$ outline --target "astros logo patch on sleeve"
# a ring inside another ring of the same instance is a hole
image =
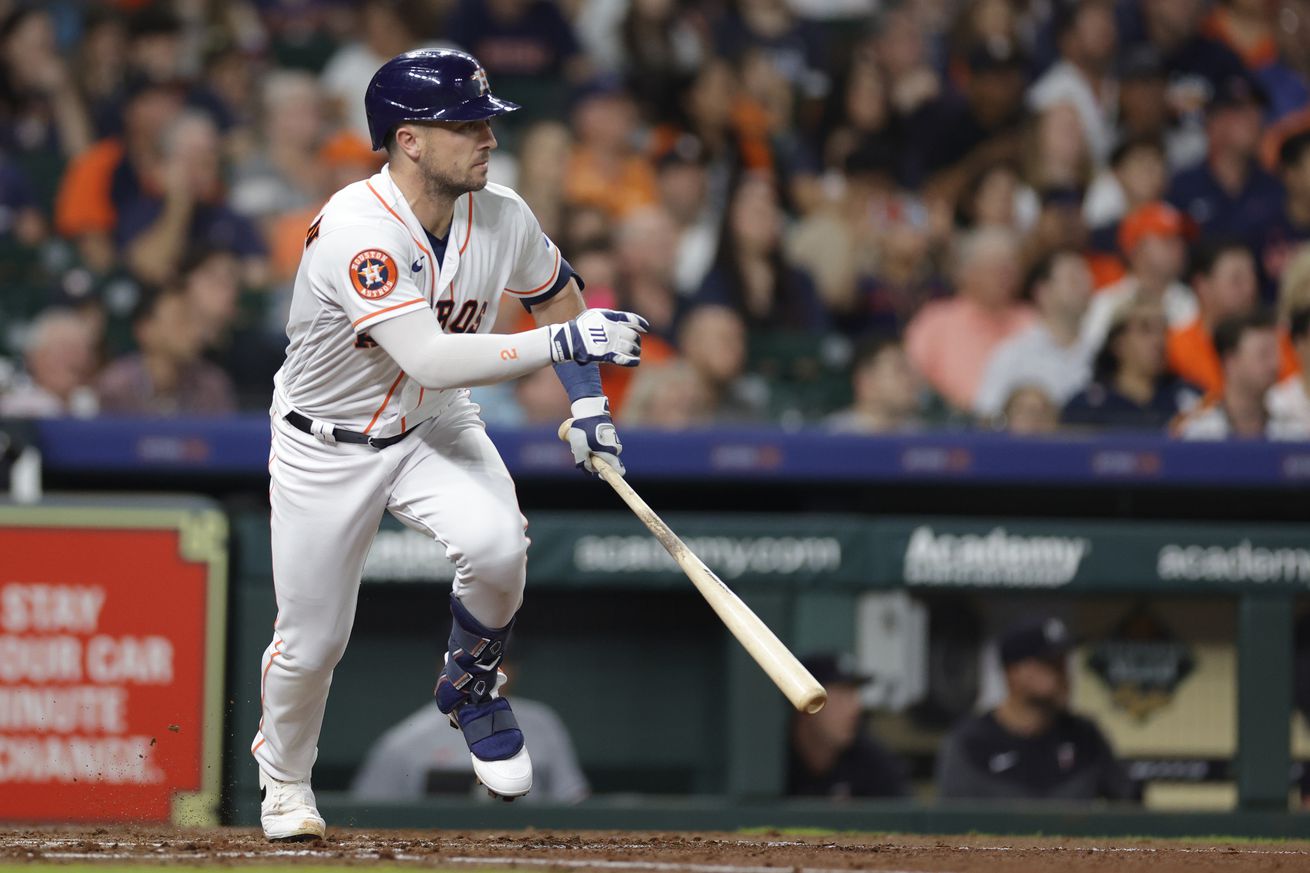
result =
[[[350,278],[355,289],[360,296],[368,300],[375,300],[383,298],[393,291],[396,285],[398,274],[394,259],[384,251],[376,249],[369,249],[359,252],[352,260],[350,266]]]

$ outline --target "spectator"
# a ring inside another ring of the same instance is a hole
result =
[[[45,170],[36,181],[44,201],[53,193],[58,167],[49,165],[51,159],[74,157],[90,145],[93,137],[93,128],[73,75],[66,66],[56,44],[55,23],[51,11],[29,4],[17,4],[0,23],[0,128],[0,146],[28,166],[28,171]]]
[[[333,104],[333,117],[351,128],[359,138],[369,141],[369,133],[364,106],[365,91],[374,73],[388,60],[398,54],[419,47],[420,26],[424,19],[423,4],[417,0],[364,0],[358,6],[356,25],[349,32],[355,37],[339,47],[323,69],[320,77],[324,90]]]
[[[1116,37],[1113,3],[1108,0],[1084,0],[1078,3],[1057,5],[1054,31],[1061,58],[1029,89],[1028,103],[1035,110],[1042,111],[1061,103],[1071,104],[1075,109],[1092,158],[1098,166],[1106,161],[1112,148],[1117,97],[1117,86],[1112,76]]]
[[[1093,246],[1103,250],[1113,250],[1116,246],[1115,239],[1121,219],[1138,208],[1163,198],[1168,179],[1164,150],[1159,140],[1146,138],[1124,140],[1111,152],[1109,168],[1096,177],[1087,193],[1084,205],[1084,217],[1093,230]]]
[[[469,795],[478,789],[468,750],[460,732],[448,729],[449,717],[438,709],[435,702],[430,702],[382,734],[369,749],[350,789],[357,801],[413,802],[436,795]],[[515,695],[514,712],[524,734],[534,766],[534,788],[524,801],[528,803],[575,804],[589,796],[591,788],[577,761],[576,754],[567,729],[555,711],[545,703]]]
[[[1214,349],[1223,369],[1220,388],[1208,396],[1201,405],[1178,420],[1173,427],[1173,434],[1187,440],[1216,440],[1236,438],[1302,438],[1306,436],[1295,423],[1272,417],[1266,405],[1266,396],[1279,379],[1279,345],[1273,316],[1266,312],[1258,310],[1232,316],[1218,323],[1214,330]]]
[[[255,226],[229,208],[223,200],[220,145],[217,128],[209,117],[192,109],[179,117],[163,132],[159,152],[161,161],[148,180],[151,188],[121,210],[116,233],[129,267],[140,280],[156,285],[170,281],[177,273],[187,249],[204,246],[229,249],[241,256],[244,281],[255,288],[267,281],[266,245]]]
[[[1257,253],[1262,272],[1273,281],[1279,281],[1288,262],[1298,247],[1310,240],[1310,129],[1287,137],[1279,151],[1279,169],[1286,193],[1282,209],[1270,224],[1261,229],[1260,244]]]
[[[654,336],[672,339],[678,302],[673,284],[678,239],[676,227],[667,211],[656,205],[633,211],[619,224],[615,236],[615,251],[618,269],[618,292],[621,308],[636,312],[647,318]]]
[[[929,303],[916,315],[906,331],[906,349],[912,365],[957,410],[973,410],[985,363],[1000,343],[1030,325],[1035,316],[1029,307],[1016,301],[1020,283],[1018,242],[1010,232],[993,228],[973,232],[960,241],[955,274],[958,292],[954,298]]]
[[[95,273],[102,274],[112,270],[117,258],[116,234],[123,210],[143,195],[161,162],[160,143],[165,131],[184,109],[184,91],[175,83],[160,83],[139,79],[133,81],[125,94],[122,105],[122,132],[99,140],[69,164],[61,181],[55,205],[55,224],[57,232],[76,243],[81,261]]]
[[[234,211],[267,227],[282,213],[321,206],[325,170],[320,156],[326,133],[325,98],[317,79],[304,71],[277,71],[262,80],[259,148],[248,158],[233,167],[231,205]]]
[[[722,213],[711,201],[709,186],[710,182],[704,147],[692,134],[685,134],[673,142],[670,148],[656,160],[657,181],[660,203],[675,223],[678,235],[677,249],[673,271],[675,289],[680,297],[692,296],[701,285],[712,264],[718,247]]]
[[[923,425],[920,398],[922,389],[918,375],[911,368],[902,344],[895,340],[881,340],[865,343],[855,357],[851,381],[854,400],[851,406],[829,416],[825,423],[829,430],[842,433],[882,433],[911,431]]]
[[[673,0],[637,0],[630,3],[617,30],[621,46],[621,59],[616,57],[614,66],[622,66],[626,85],[650,118],[660,121],[670,121],[677,113],[673,98],[686,81],[690,80],[709,54],[707,35],[695,20],[693,10]],[[587,25],[580,21],[579,28]]]
[[[1148,295],[1137,295],[1122,302],[1110,316],[1107,332],[1094,361],[1091,384],[1067,403],[1061,414],[1065,425],[1123,429],[1161,430],[1171,421],[1200,402],[1201,391],[1168,371],[1166,367],[1166,316],[1160,303]]]
[[[1013,49],[995,45],[981,45],[971,51],[968,60],[969,74],[963,95],[947,92],[923,104],[908,121],[905,181],[916,188],[925,183],[940,187],[952,201],[965,180],[971,177],[979,167],[1001,160],[1016,160],[1021,156],[1024,76],[1024,60]]]
[[[1170,368],[1180,376],[1204,389],[1210,394],[1218,394],[1223,388],[1223,368],[1212,337],[1215,326],[1226,319],[1250,314],[1257,306],[1257,287],[1254,260],[1244,244],[1235,240],[1221,240],[1201,246],[1194,261],[1192,279],[1200,304],[1199,316],[1187,326],[1171,329],[1167,349]],[[1296,370],[1295,360],[1285,356],[1281,364],[1283,376]]]
[[[217,415],[232,413],[236,407],[233,388],[227,376],[214,365],[204,360],[201,327],[186,296],[178,290],[168,290],[145,296],[133,317],[134,332],[140,351],[112,362],[101,375],[97,387],[102,409],[107,413],[145,415]]]
[[[543,231],[553,239],[561,237],[566,207],[564,194],[569,174],[568,168],[570,152],[573,146],[572,133],[566,125],[557,121],[541,121],[524,130],[520,142],[518,167],[514,186],[538,218]]]
[[[967,182],[957,203],[956,213],[957,223],[964,228],[974,230],[987,227],[997,227],[1014,231],[1026,230],[1035,221],[1039,205],[1037,196],[1021,177],[1018,167],[1010,162],[999,162],[983,168]]]
[[[940,77],[930,62],[925,34],[916,18],[914,5],[910,3],[885,4],[875,24],[876,29],[868,49],[870,54],[877,60],[888,78],[887,88],[891,105],[901,118],[908,118],[921,106],[939,95],[942,88]]]
[[[1266,403],[1270,419],[1286,423],[1287,430],[1298,429],[1303,435],[1310,436],[1310,306],[1304,306],[1291,312],[1289,324],[1289,333],[1299,365],[1299,372],[1290,374],[1277,383],[1267,394]]]
[[[1151,202],[1138,207],[1127,215],[1119,225],[1117,236],[1118,246],[1128,263],[1128,272],[1122,279],[1104,288],[1093,298],[1083,323],[1082,332],[1086,346],[1091,349],[1100,346],[1104,339],[1113,313],[1131,299],[1138,298],[1152,301],[1162,306],[1170,328],[1182,328],[1194,322],[1199,312],[1196,297],[1190,288],[1180,280],[1186,267],[1187,252],[1184,244],[1185,220],[1177,210],[1165,203]]]
[[[1025,290],[1037,309],[1038,321],[999,344],[988,360],[975,399],[975,412],[983,418],[1000,414],[1008,398],[1021,386],[1032,386],[1041,390],[1056,410],[1088,383],[1093,350],[1078,333],[1092,290],[1091,274],[1082,255],[1076,250],[1063,248],[1043,258],[1030,273]]]
[[[1279,214],[1283,197],[1282,185],[1260,167],[1256,158],[1261,129],[1261,112],[1267,101],[1258,84],[1245,73],[1222,79],[1207,106],[1205,120],[1208,148],[1205,161],[1174,176],[1167,195],[1169,202],[1192,219],[1206,236],[1234,236],[1256,246],[1263,231]]]
[[[709,425],[715,422],[715,393],[700,371],[688,361],[674,360],[655,366],[641,369],[633,379],[622,408],[621,419],[625,424],[654,429],[678,430]]]
[[[1135,10],[1125,10],[1140,14],[1146,37],[1150,44],[1160,55],[1163,68],[1169,71],[1171,81],[1168,98],[1176,113],[1185,114],[1200,110],[1206,95],[1217,92],[1223,82],[1231,77],[1245,75],[1245,69],[1240,58],[1225,46],[1201,33],[1201,17],[1204,10],[1201,0],[1142,0]]]
[[[25,371],[7,391],[0,393],[0,417],[43,418],[66,416],[87,417],[95,415],[99,405],[91,387],[97,364],[97,337],[86,319],[68,310],[51,308],[39,316],[30,327],[24,349]]]
[[[1001,636],[998,647],[1007,690],[1006,698],[992,711],[969,718],[952,730],[940,749],[937,764],[938,796],[944,799],[1050,800],[1129,799],[1132,787],[1104,737],[1093,721],[1073,714],[1068,709],[1069,686],[1067,660],[1074,644],[1065,624],[1055,617],[1022,620]]]
[[[678,333],[678,346],[685,360],[701,379],[708,390],[715,420],[722,422],[760,421],[767,407],[768,389],[758,378],[746,375],[747,330],[742,318],[733,308],[715,304],[701,304],[689,311],[682,320]]]
[[[728,183],[741,170],[772,172],[774,168],[774,153],[768,130],[768,120],[764,110],[744,95],[736,69],[722,58],[710,58],[681,94],[678,101],[678,120],[658,127],[652,137],[652,153],[663,154],[684,134],[691,134],[704,146],[710,172],[712,197],[720,207],[726,202]]]
[[[1046,390],[1041,386],[1029,384],[1017,387],[1006,398],[999,416],[994,420],[998,426],[1010,434],[1020,436],[1044,435],[1055,432],[1059,425],[1059,408]]]
[[[577,139],[569,158],[564,187],[566,200],[572,205],[597,207],[613,218],[620,218],[635,209],[656,203],[657,194],[655,174],[649,162],[634,150],[638,118],[633,100],[614,82],[600,81],[592,84],[577,100],[572,113],[574,130]]]
[[[857,673],[850,655],[813,654],[801,662],[828,692],[828,701],[817,714],[794,714],[791,722],[787,789],[788,796],[818,796],[839,799],[858,797],[904,797],[910,794],[905,765],[872,737],[863,724],[860,691],[872,678]]]
[[[769,180],[759,175],[749,175],[742,179],[732,197],[726,215],[715,265],[708,274],[697,296],[698,302],[721,304],[734,309],[750,329],[801,332],[822,330],[827,324],[827,317],[813,282],[808,275],[788,265],[783,258],[781,238],[783,218],[775,189]]]

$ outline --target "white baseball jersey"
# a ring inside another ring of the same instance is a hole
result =
[[[369,179],[347,186],[333,196],[309,228],[294,288],[287,330],[289,339],[286,362],[275,377],[273,413],[279,417],[294,409],[313,419],[382,438],[400,433],[435,415],[448,404],[455,391],[426,389],[405,375],[388,354],[368,338],[370,326],[431,306],[446,333],[490,332],[503,291],[528,304],[547,299],[558,290],[562,257],[523,200],[511,189],[493,184],[457,199],[444,256],[438,269],[425,231],[385,168]]]

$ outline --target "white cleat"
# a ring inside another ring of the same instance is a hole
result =
[[[309,781],[284,782],[268,775],[260,768],[259,781],[261,796],[261,822],[266,838],[271,841],[305,841],[323,838],[326,830],[325,822],[317,810],[315,798]]]
[[[474,755],[470,754],[476,778],[488,791],[493,797],[506,801],[511,801],[528,793],[533,785],[533,773],[531,761],[526,746],[509,759],[496,761],[484,761]]]

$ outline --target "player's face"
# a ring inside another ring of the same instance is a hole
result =
[[[487,184],[490,154],[497,146],[497,140],[487,120],[462,122],[435,122],[422,125],[418,130],[423,144],[419,162],[421,170],[430,185],[457,195],[482,189]]]

